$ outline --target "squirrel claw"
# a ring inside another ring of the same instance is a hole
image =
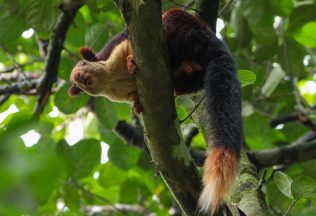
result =
[[[138,68],[134,60],[133,55],[128,55],[126,59],[127,59],[127,65],[128,73],[133,75],[134,74],[136,73]]]
[[[141,104],[140,105],[139,101],[134,101],[132,105],[133,111],[134,113],[138,115],[142,113],[143,111]]]

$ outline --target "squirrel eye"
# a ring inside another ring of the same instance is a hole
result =
[[[85,65],[89,63],[85,60],[81,60],[83,61],[80,61],[80,65]]]

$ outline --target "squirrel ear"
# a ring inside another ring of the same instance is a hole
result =
[[[97,61],[96,55],[94,51],[91,48],[85,47],[81,48],[80,49],[80,53],[82,57],[86,60],[91,61]]]

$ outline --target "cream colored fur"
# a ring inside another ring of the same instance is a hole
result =
[[[133,54],[128,40],[125,40],[115,47],[106,61],[88,62],[85,65],[80,62],[75,66],[71,73],[70,79],[82,90],[87,93],[94,96],[104,96],[108,98],[113,101],[132,102],[137,94],[136,84],[135,79],[135,75],[128,73],[126,57]],[[76,81],[75,76],[79,75],[91,80],[90,84],[85,84],[85,83]]]

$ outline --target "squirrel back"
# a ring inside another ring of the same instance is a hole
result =
[[[176,74],[175,85],[175,90],[177,94],[188,93],[204,88],[206,92],[206,107],[208,114],[208,129],[209,133],[207,139],[208,148],[204,168],[203,182],[204,187],[199,200],[199,204],[201,211],[215,213],[224,202],[235,180],[238,170],[238,165],[240,154],[240,150],[242,143],[241,97],[241,88],[237,76],[237,67],[227,47],[210,29],[204,21],[182,10],[177,9],[173,9],[163,14],[163,22],[166,27],[166,34],[168,46],[171,69],[177,68],[184,62],[192,61],[201,66],[189,73],[184,73]]]

